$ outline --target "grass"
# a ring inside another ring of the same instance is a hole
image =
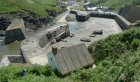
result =
[[[133,2],[140,2],[139,0],[101,0],[103,1],[99,0],[91,0],[96,3],[97,3],[97,5],[103,6],[107,6],[113,8],[115,9],[113,10],[119,11],[119,9],[124,7],[125,4],[133,4]],[[140,5],[135,5],[138,6]]]
[[[56,8],[58,9],[55,9],[56,5],[56,0],[38,0],[40,1],[36,0],[31,0],[31,2],[30,2],[27,0],[0,0],[0,13],[15,12],[26,12],[23,10],[30,10],[30,11],[35,13],[40,16],[48,16],[47,12],[45,10],[53,9],[57,11],[61,11],[61,8],[59,7]]]

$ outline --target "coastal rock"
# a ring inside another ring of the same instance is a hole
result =
[[[58,13],[53,10],[49,11],[48,12],[49,16],[43,17],[38,16],[36,13],[30,11],[20,12],[16,12],[4,13],[0,14],[0,30],[6,30],[8,26],[9,26],[13,19],[18,18],[19,19],[23,19],[25,24],[25,27],[28,28],[36,30],[44,26],[45,25],[46,27],[48,23],[52,22],[52,17],[56,17],[59,13]]]

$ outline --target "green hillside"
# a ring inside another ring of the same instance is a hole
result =
[[[104,6],[108,6],[112,8],[113,8],[118,11],[119,9],[124,7],[125,4],[132,4],[138,6],[140,6],[140,0],[91,0],[94,2],[98,5]]]
[[[55,4],[56,0],[0,0],[0,13],[15,12],[24,12],[30,10],[30,11],[35,13],[41,16],[47,16],[48,15],[46,11],[45,10],[53,9],[57,11],[59,11],[62,9],[60,7],[56,7],[56,2]]]

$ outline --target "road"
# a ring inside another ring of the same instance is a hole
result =
[[[68,11],[66,11],[65,15],[60,19],[56,22],[67,22],[65,19],[65,17],[69,14],[70,10],[70,7],[67,7]]]

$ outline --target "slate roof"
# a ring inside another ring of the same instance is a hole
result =
[[[94,61],[93,60],[88,51],[88,49],[87,49],[85,44],[83,43],[81,44],[80,44],[73,46],[65,48],[63,48],[57,51],[56,58],[57,64],[58,62],[59,71],[60,71],[62,75],[66,74],[79,68],[85,67],[86,66],[92,65]]]

